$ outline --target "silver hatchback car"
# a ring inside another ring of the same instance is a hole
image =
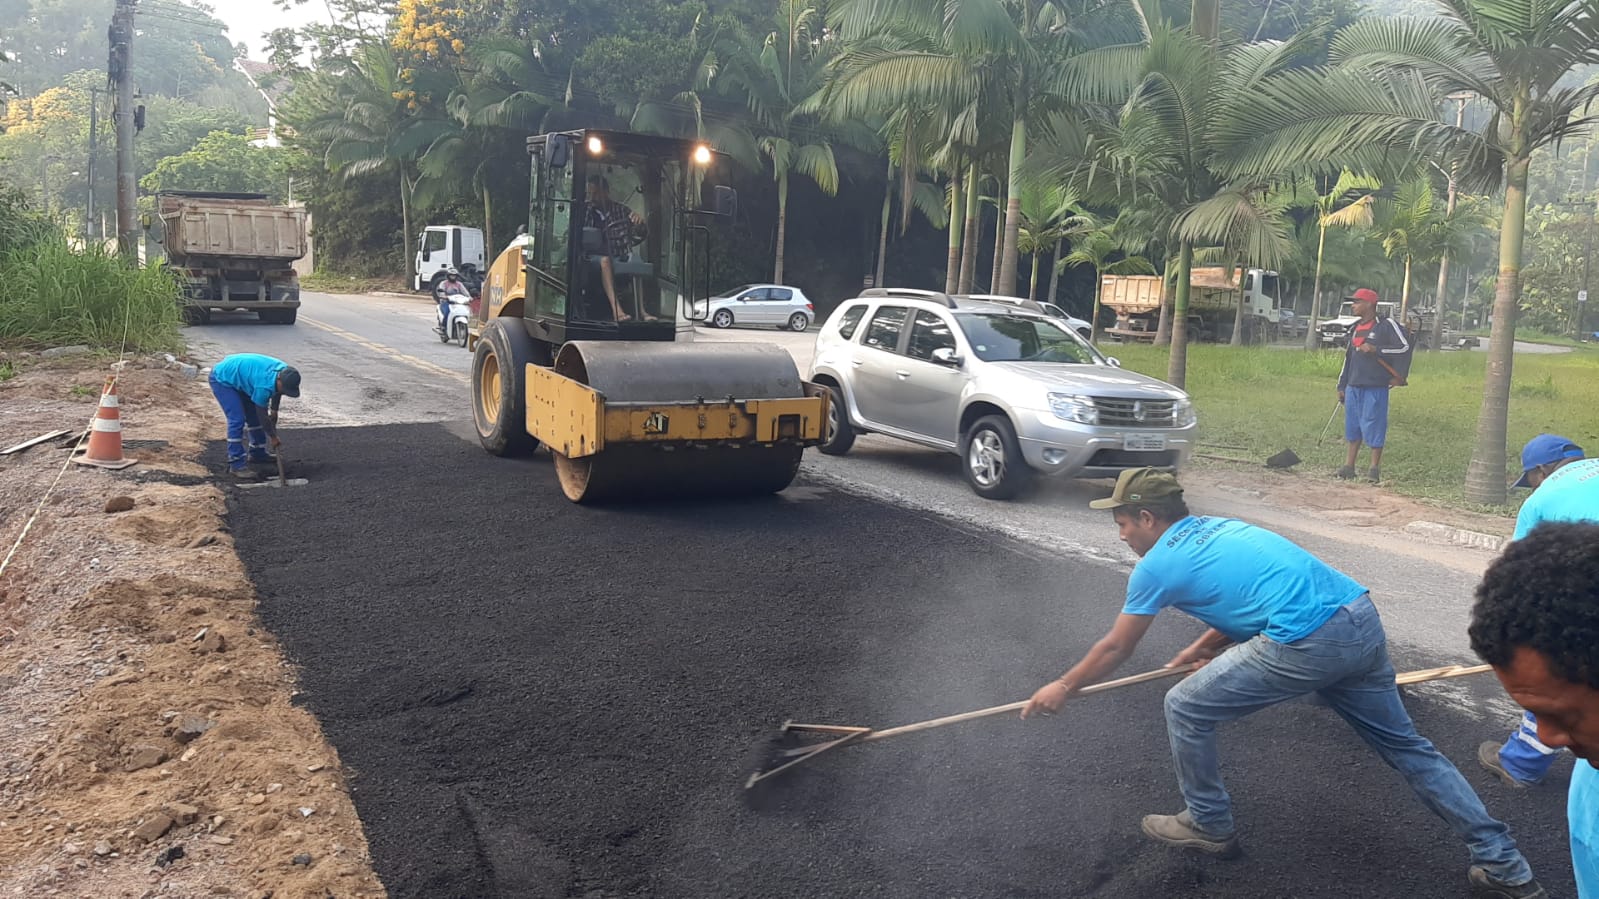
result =
[[[1028,302],[895,289],[871,289],[839,306],[819,331],[809,379],[831,391],[829,438],[820,451],[832,455],[846,454],[858,433],[878,433],[961,454],[963,472],[974,491],[985,498],[1007,499],[1019,494],[1034,474],[1083,477],[1113,477],[1126,468],[1149,466],[1175,471],[1189,460],[1198,423],[1188,394],[1155,378],[1131,372]]]

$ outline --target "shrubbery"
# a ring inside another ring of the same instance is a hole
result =
[[[38,347],[83,344],[99,349],[153,351],[182,349],[179,285],[165,267],[141,268],[127,266],[120,257],[96,245],[77,250],[42,216],[31,210],[17,193],[0,186],[0,298],[0,344]]]

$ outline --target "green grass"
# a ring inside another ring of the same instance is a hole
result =
[[[301,286],[303,290],[332,293],[357,294],[379,291],[400,291],[409,292],[409,286],[402,278],[390,277],[370,277],[347,275],[330,272],[319,271],[301,279]]]
[[[1343,353],[1194,344],[1189,349],[1187,386],[1199,413],[1201,451],[1262,462],[1272,454],[1290,447],[1304,460],[1296,471],[1326,476],[1343,463],[1342,411],[1319,439],[1337,405],[1335,388]],[[1473,447],[1488,354],[1477,352],[1416,353],[1408,386],[1391,391],[1389,437],[1382,465],[1386,487],[1400,493],[1482,511],[1506,512],[1508,508],[1483,509],[1465,502],[1463,484]],[[1599,353],[1579,351],[1567,354],[1518,354],[1514,361],[1506,477],[1519,472],[1519,449],[1532,436],[1545,431],[1560,433],[1599,454]],[[1108,345],[1104,348],[1131,370],[1165,378],[1167,350],[1141,345]],[[1526,494],[1514,491],[1510,501],[1517,505]]]
[[[84,344],[96,349],[118,351],[125,346],[130,351],[177,351],[183,348],[177,281],[163,268],[134,268],[94,245],[81,252],[72,250],[59,235],[0,259],[0,334],[0,345],[22,349]]]

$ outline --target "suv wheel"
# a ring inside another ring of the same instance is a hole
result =
[[[825,385],[829,395],[827,428],[827,438],[818,448],[821,453],[828,455],[844,455],[852,446],[856,436],[855,430],[849,420],[847,409],[842,391],[838,388],[830,385]]]
[[[1025,462],[1013,427],[1005,416],[993,415],[979,419],[962,437],[960,446],[963,463],[962,469],[969,484],[978,495],[988,499],[1011,499],[1021,492],[1030,480],[1032,473]]]

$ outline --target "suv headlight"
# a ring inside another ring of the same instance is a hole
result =
[[[1047,397],[1051,409],[1058,418],[1068,421],[1096,426],[1099,420],[1098,411],[1091,397],[1051,392]]]
[[[1193,426],[1197,421],[1197,415],[1191,399],[1183,398],[1176,401],[1173,408],[1174,427],[1183,428]]]

